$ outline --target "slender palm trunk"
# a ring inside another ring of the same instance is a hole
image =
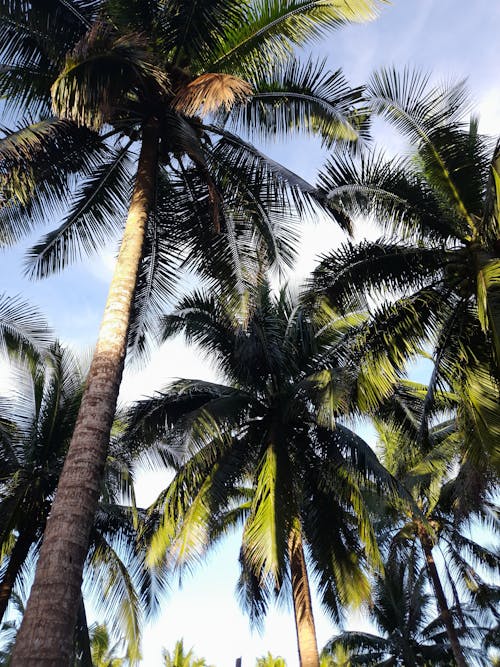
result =
[[[5,573],[0,584],[0,622],[2,621],[10,599],[15,582],[23,564],[27,557],[30,549],[35,539],[35,535],[33,531],[28,530],[20,531],[11,553]]]
[[[422,546],[425,556],[427,568],[437,602],[438,608],[443,620],[453,653],[455,661],[458,667],[467,667],[453,621],[446,599],[437,568],[432,553],[432,543],[427,533],[422,530],[420,536]]]
[[[130,316],[143,244],[147,217],[153,200],[158,146],[158,126],[155,120],[145,125],[133,195],[114,275],[111,284],[95,351],[73,436],[60,479],[55,500],[47,523],[32,591],[18,636],[11,663],[13,667],[62,667],[69,664],[80,595],[83,566],[87,553],[90,532],[97,506],[110,432],[113,419],[123,370]]]
[[[292,589],[300,667],[319,667],[319,658],[310,590],[300,527],[299,525],[293,529],[289,539],[289,554],[291,571]]]

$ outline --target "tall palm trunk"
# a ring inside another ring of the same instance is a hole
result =
[[[10,599],[15,582],[24,562],[35,539],[35,533],[31,530],[21,530],[10,555],[9,561],[4,575],[0,583],[0,622],[2,621]]]
[[[455,661],[458,667],[467,667],[458,637],[446,599],[439,575],[432,553],[433,544],[424,528],[420,532],[420,539],[425,557],[427,568],[437,602],[438,608],[444,623],[450,643]]]
[[[289,555],[291,571],[292,590],[300,667],[319,667],[319,658],[310,590],[301,533],[300,525],[296,525],[293,529],[289,539]]]
[[[153,200],[157,159],[159,128],[156,120],[145,124],[135,184],[122,242],[106,305],[95,351],[73,436],[61,475],[55,500],[46,527],[33,587],[14,651],[12,662],[13,667],[61,667],[69,664],[79,602],[83,567],[88,549],[89,535],[97,506],[108,445],[124,364],[130,315],[144,239],[147,216]]]

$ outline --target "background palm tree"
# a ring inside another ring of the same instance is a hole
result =
[[[203,658],[196,657],[192,648],[186,652],[183,642],[183,639],[179,639],[176,643],[171,654],[168,650],[163,650],[163,655],[164,667],[209,667],[205,659]]]
[[[394,349],[431,347],[434,366],[428,392],[429,404],[436,387],[459,386],[463,401],[478,436],[471,451],[477,466],[487,459],[498,468],[500,464],[499,361],[500,259],[498,241],[500,230],[499,198],[500,184],[499,150],[491,138],[479,135],[477,119],[468,117],[470,103],[463,85],[435,88],[428,85],[428,77],[409,71],[382,70],[373,76],[366,90],[369,105],[411,142],[411,155],[390,160],[377,153],[365,154],[358,161],[348,157],[333,157],[321,177],[321,185],[327,198],[348,213],[370,214],[389,234],[373,242],[347,243],[325,257],[315,274],[314,287],[326,292],[335,307],[350,304],[353,298],[380,297],[391,293],[391,302],[379,312],[378,325]]]
[[[180,567],[195,563],[211,544],[237,523],[242,523],[240,598],[255,623],[262,619],[271,597],[290,593],[293,600],[301,665],[319,665],[306,557],[317,580],[322,602],[336,620],[344,605],[360,603],[370,592],[364,568],[379,561],[379,555],[360,486],[371,483],[392,492],[394,483],[367,444],[336,419],[353,412],[357,396],[378,396],[388,389],[383,379],[371,375],[356,340],[363,317],[358,314],[338,318],[330,309],[302,307],[284,290],[275,298],[265,281],[254,293],[249,319],[244,320],[233,310],[230,298],[199,294],[183,299],[174,313],[164,319],[165,338],[179,332],[212,356],[228,385],[181,379],[162,394],[138,403],[130,417],[130,437],[134,439],[162,439],[182,457],[175,478],[152,509],[152,524],[158,524],[151,541],[150,562]]]
[[[369,608],[371,619],[380,631],[380,635],[351,631],[345,632],[332,638],[325,647],[325,652],[334,652],[339,646],[350,652],[350,664],[379,665],[402,665],[406,667],[421,666],[448,667],[454,663],[450,644],[443,630],[444,626],[441,618],[430,620],[433,599],[426,591],[426,577],[425,572],[414,567],[410,560],[403,562],[394,560],[386,564],[385,576],[376,578],[373,593],[373,601]],[[470,613],[466,616],[470,626],[462,632],[464,650],[467,656],[468,664],[489,665],[477,639],[481,636],[482,629],[476,626],[474,614]]]
[[[14,586],[24,580],[31,581],[31,574],[77,415],[85,382],[85,373],[79,363],[69,351],[56,344],[49,349],[50,354],[41,360],[11,364],[17,371],[17,390],[14,395],[0,397],[0,448],[3,464],[0,480],[0,618],[4,616],[7,606],[13,595]],[[138,540],[135,526],[142,512],[132,507],[133,491],[132,463],[137,452],[121,448],[116,435],[110,447],[98,510],[94,519],[84,573],[84,592],[92,598],[96,607],[108,621],[119,627],[127,638],[129,658],[132,664],[138,659],[142,616],[153,611],[163,587],[160,570],[154,580],[144,563],[145,551]],[[88,630],[82,600],[79,605],[77,642],[83,649],[88,642]]]
[[[326,142],[358,135],[348,117],[354,97],[339,73],[324,75],[320,66],[301,67],[289,56],[295,46],[302,46],[328,28],[352,19],[371,18],[378,0],[259,3],[230,1],[160,3],[54,0],[44,5],[15,1],[2,5],[0,16],[1,67],[0,94],[40,121],[8,134],[2,142],[2,239],[13,242],[46,214],[46,207],[67,200],[69,183],[78,176],[85,177],[61,226],[32,251],[35,274],[62,267],[75,253],[101,244],[112,228],[120,227],[129,201],[127,220],[78,423],[47,528],[36,577],[14,656],[37,661],[60,650],[67,658],[85,556],[121,378],[135,294],[135,325],[130,332],[140,343],[148,305],[154,307],[170,289],[172,270],[167,258],[184,246],[185,232],[177,240],[160,228],[189,199],[189,210],[208,209],[213,231],[223,230],[226,238],[215,246],[233,254],[235,231],[231,219],[244,217],[257,227],[273,261],[276,247],[270,223],[276,210],[268,187],[299,204],[301,193],[312,197],[315,191],[230,132],[231,124],[277,136],[295,126],[319,132]],[[192,262],[200,265],[199,250],[208,248],[203,217],[196,215],[188,236]],[[131,194],[126,159],[137,141],[140,151]],[[219,256],[211,246],[208,264],[220,274]],[[224,211],[222,193],[236,193],[237,202]],[[202,117],[213,112],[225,118],[205,125]],[[226,118],[231,109],[252,96],[247,107]],[[45,631],[47,622],[54,631],[49,636]],[[253,237],[243,233],[242,245]],[[51,107],[57,118],[48,117]]]
[[[123,639],[113,644],[106,625],[95,623],[90,628],[90,642],[92,663],[92,667],[122,667],[126,662],[126,656],[118,657],[118,655],[123,649]]]
[[[255,667],[286,667],[286,661],[280,656],[274,657],[269,650],[267,654],[257,659]]]
[[[414,558],[416,544],[420,545],[425,566],[457,664],[466,664],[460,645],[458,634],[435,559],[437,551],[442,553],[442,568],[454,598],[453,606],[460,612],[461,607],[459,589],[477,609],[484,607],[494,609],[495,603],[491,597],[496,595],[483,578],[487,572],[495,579],[500,569],[498,554],[473,537],[472,533],[481,533],[481,529],[498,532],[498,509],[489,487],[492,475],[485,476],[484,469],[478,473],[468,458],[468,439],[472,436],[468,420],[463,421],[460,406],[460,397],[450,392],[434,392],[432,403],[429,407],[427,386],[406,382],[399,387],[391,399],[379,412],[376,423],[382,460],[415,500],[413,509],[408,503],[385,504],[381,511],[387,514],[381,519],[380,534],[390,553],[398,553],[401,560]]]

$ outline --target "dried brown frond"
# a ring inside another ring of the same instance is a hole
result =
[[[252,93],[252,88],[249,83],[237,77],[225,74],[208,73],[200,76],[181,89],[174,98],[172,103],[175,109],[188,116],[199,115],[205,115],[218,110],[223,107],[227,110],[237,103],[245,103]]]

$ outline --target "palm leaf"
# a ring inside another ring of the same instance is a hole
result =
[[[120,228],[124,219],[128,202],[130,198],[130,165],[127,155],[130,143],[119,151],[110,150],[108,158],[84,181],[79,186],[78,191],[74,193],[72,206],[65,219],[58,228],[51,232],[28,251],[27,266],[30,276],[40,278],[63,269],[69,264],[85,255],[92,253],[109,241],[109,237]]]
[[[268,139],[270,134],[279,137],[287,135],[294,131],[320,135],[323,144],[329,148],[338,140],[356,141],[360,136],[353,105],[360,97],[360,89],[350,89],[340,69],[332,73],[325,71],[325,61],[314,62],[310,60],[303,64],[295,58],[290,58],[285,61],[277,61],[261,68],[252,81],[254,92],[247,104],[238,107],[229,115],[228,120],[231,126],[242,127],[254,137],[260,140]]]
[[[28,303],[19,297],[9,297],[5,294],[0,294],[0,351],[21,352],[23,356],[29,352],[37,356],[45,354],[53,340],[51,331],[42,315]]]
[[[330,0],[294,0],[290,2],[282,0],[275,0],[271,3],[261,0],[246,6],[245,20],[233,27],[224,37],[211,59],[211,69],[227,69],[239,70],[244,74],[254,66],[286,58],[294,47],[313,41],[326,33],[329,29],[338,27],[350,21],[361,21],[373,18],[380,3],[369,0],[357,0],[353,2],[341,2]]]

